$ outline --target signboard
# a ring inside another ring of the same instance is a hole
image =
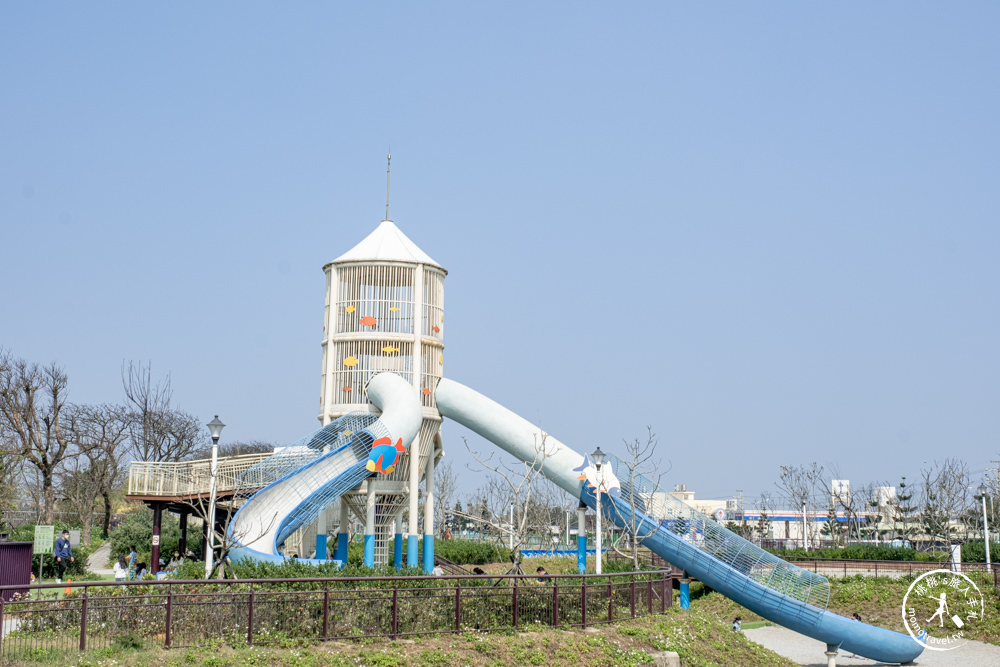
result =
[[[33,554],[52,554],[54,546],[54,525],[35,525]]]
[[[153,535],[152,538],[152,545],[157,547],[160,543],[160,536],[158,535]]]
[[[80,540],[81,530],[69,530],[70,538],[70,546],[74,548],[80,546]]]

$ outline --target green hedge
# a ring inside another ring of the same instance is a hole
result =
[[[457,540],[435,540],[434,545],[435,554],[460,565],[480,565],[497,562],[510,562],[510,551],[506,548],[487,543],[456,539]],[[407,545],[404,537],[403,550],[405,555],[407,552]],[[422,548],[422,538],[420,542]]]
[[[962,545],[961,550],[962,562],[985,562],[985,551],[984,542],[970,542]],[[991,562],[996,563],[1000,562],[1000,544],[992,543],[990,545]]]
[[[947,555],[940,552],[932,552],[924,553],[909,548],[874,545],[851,545],[844,547],[814,549],[807,551],[800,548],[784,550],[769,550],[774,554],[784,559],[809,559],[813,558],[824,559],[879,560],[936,562],[947,560]]]

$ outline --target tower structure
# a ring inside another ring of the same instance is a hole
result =
[[[408,565],[418,566],[418,485],[423,477],[426,481],[424,512],[424,569],[433,568],[433,472],[436,459],[442,455],[440,431],[441,417],[435,402],[435,390],[443,372],[443,309],[445,269],[414,244],[392,221],[385,219],[366,239],[324,267],[326,288],[322,353],[322,376],[319,420],[324,424],[351,412],[379,412],[366,396],[367,382],[378,372],[394,372],[410,382],[421,401],[424,418],[418,435],[388,474],[374,476],[342,498],[338,558],[346,559],[346,528],[350,511],[365,524],[365,562],[369,565],[387,564],[390,543],[394,541],[395,565],[401,566],[403,510],[408,506]],[[391,533],[392,525],[396,526],[395,537]]]

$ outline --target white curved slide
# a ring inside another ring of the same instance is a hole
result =
[[[374,474],[366,466],[373,441],[384,434],[393,441],[412,442],[418,433],[422,418],[421,403],[412,385],[395,373],[381,373],[371,379],[367,388],[368,397],[382,412],[375,424],[357,433],[352,433],[350,441],[328,451],[323,451],[317,458],[270,483],[246,501],[230,522],[230,535],[238,545],[229,552],[234,559],[246,557],[262,561],[283,562],[284,556],[279,554],[278,548],[287,536],[296,529],[315,520],[321,511],[334,502],[343,493],[355,487],[364,479]],[[272,458],[280,458],[280,452]]]

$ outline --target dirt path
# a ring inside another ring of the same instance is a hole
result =
[[[803,666],[814,667],[826,667],[825,644],[780,626],[768,626],[744,631],[745,637]],[[932,667],[992,667],[1000,664],[1000,647],[976,641],[971,641],[954,649],[946,651],[925,650],[913,664]],[[841,652],[837,659],[837,665],[866,665],[870,667],[887,664],[861,658],[850,658],[850,653]]]
[[[87,565],[87,569],[96,574],[113,574],[113,570],[106,567],[111,551],[111,547],[110,540],[106,540],[98,549],[89,556]]]

